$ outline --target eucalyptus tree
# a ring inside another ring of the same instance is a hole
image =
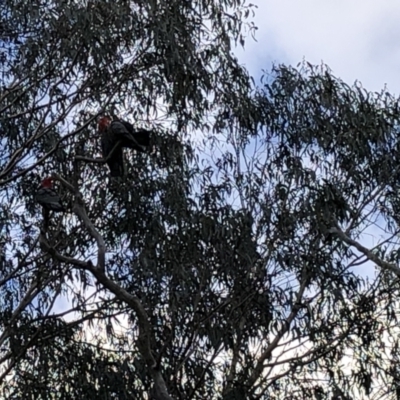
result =
[[[122,1],[31,1],[5,0],[0,6],[1,23],[0,40],[1,55],[0,112],[1,155],[0,163],[2,275],[1,280],[2,372],[3,391],[6,397],[46,397],[56,388],[60,396],[97,398],[97,391],[103,392],[108,366],[100,367],[101,375],[83,372],[108,359],[97,347],[102,337],[74,346],[87,321],[106,320],[108,328],[114,315],[132,315],[132,334],[140,336],[129,357],[143,363],[143,382],[137,380],[137,367],[132,372],[135,385],[123,386],[112,380],[127,397],[154,386],[157,398],[168,398],[168,388],[157,364],[157,350],[152,348],[156,339],[149,316],[151,310],[134,295],[128,293],[117,273],[122,268],[125,276],[133,276],[129,261],[139,250],[131,236],[136,224],[131,218],[144,208],[140,223],[157,216],[159,204],[188,179],[187,160],[194,155],[184,137],[192,131],[206,127],[206,117],[220,101],[232,84],[240,86],[245,93],[249,78],[231,53],[231,41],[243,42],[243,15],[251,9],[242,2]],[[120,184],[109,179],[103,161],[99,162],[99,138],[95,130],[96,117],[104,112],[125,117],[136,125],[153,129],[153,153],[142,157],[131,154],[130,170],[126,181]],[[40,232],[40,210],[33,200],[37,185],[46,175],[53,175],[60,183],[61,194],[69,209],[66,215],[54,217],[49,232]],[[67,299],[67,311],[54,312],[54,305],[61,294]],[[113,254],[125,254],[124,263],[117,267]],[[57,362],[72,355],[72,366],[65,362],[63,370]],[[145,183],[144,192],[138,191],[141,180]],[[76,374],[84,381],[76,387]],[[88,362],[85,355],[92,354],[93,361]],[[51,366],[56,372],[43,374]],[[97,283],[90,294],[88,286]],[[58,382],[53,388],[52,379]],[[60,260],[59,254],[68,259]]]
[[[6,0],[0,5],[1,25],[0,152],[1,240],[0,274],[1,378],[4,399],[68,398],[109,399],[332,399],[361,397],[397,398],[398,216],[398,100],[387,93],[371,94],[357,84],[351,87],[334,77],[326,67],[316,68],[306,64],[299,69],[277,66],[256,85],[232,54],[231,45],[244,41],[244,34],[255,28],[244,22],[252,8],[239,1],[60,1],[34,2]],[[98,115],[106,113],[123,117],[138,127],[152,130],[150,153],[124,152],[127,169],[125,178],[112,179],[101,155],[99,135],[95,128]],[[47,175],[54,176],[67,213],[54,215],[47,230],[42,224],[41,208],[34,202],[37,184]],[[367,238],[379,235],[379,243]]]

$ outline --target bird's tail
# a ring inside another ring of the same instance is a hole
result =
[[[134,139],[140,146],[147,147],[150,145],[150,131],[144,129],[140,129],[140,130],[135,131],[133,135],[132,135]]]

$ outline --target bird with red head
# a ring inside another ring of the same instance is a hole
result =
[[[140,152],[145,152],[150,144],[150,132],[144,129],[135,130],[133,126],[128,122],[120,120],[113,120],[107,116],[102,116],[98,122],[98,129],[101,134],[101,142],[103,157],[107,159],[107,163],[110,169],[110,173],[112,177],[123,177],[125,169],[123,158],[123,148],[130,148]]]
[[[98,128],[99,132],[105,132],[111,124],[112,120],[109,116],[102,116],[98,121]]]
[[[64,212],[65,210],[64,206],[62,205],[60,197],[57,193],[53,188],[53,177],[47,177],[42,180],[35,197],[37,202],[45,209],[49,211]]]

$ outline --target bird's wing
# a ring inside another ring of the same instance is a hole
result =
[[[56,192],[52,189],[48,188],[41,188],[37,191],[36,196],[36,201],[44,207],[48,208],[54,211],[63,211],[64,207],[62,206],[60,198]]]
[[[118,121],[122,124],[123,124],[126,129],[130,134],[134,134],[135,131],[133,125],[127,121]]]
[[[115,121],[111,124],[114,125],[115,136],[121,138],[122,142],[122,146],[134,149],[140,151],[145,151],[144,147],[149,146],[150,140],[150,131],[142,129],[136,130],[133,125],[126,121]]]
[[[130,137],[131,135],[129,131],[123,122],[119,121],[113,121],[110,126],[109,129],[115,137],[116,138]]]

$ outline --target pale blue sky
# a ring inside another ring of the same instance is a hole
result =
[[[379,91],[387,84],[389,91],[394,94],[400,94],[400,2],[396,0],[278,0],[248,0],[258,6],[254,20],[258,30],[256,34],[257,43],[249,37],[244,50],[237,50],[236,53],[241,61],[255,78],[259,78],[261,69],[270,69],[271,62],[295,65],[304,58],[313,64],[318,64],[322,61],[332,69],[333,74],[351,85],[355,80],[359,80],[367,90]]]

